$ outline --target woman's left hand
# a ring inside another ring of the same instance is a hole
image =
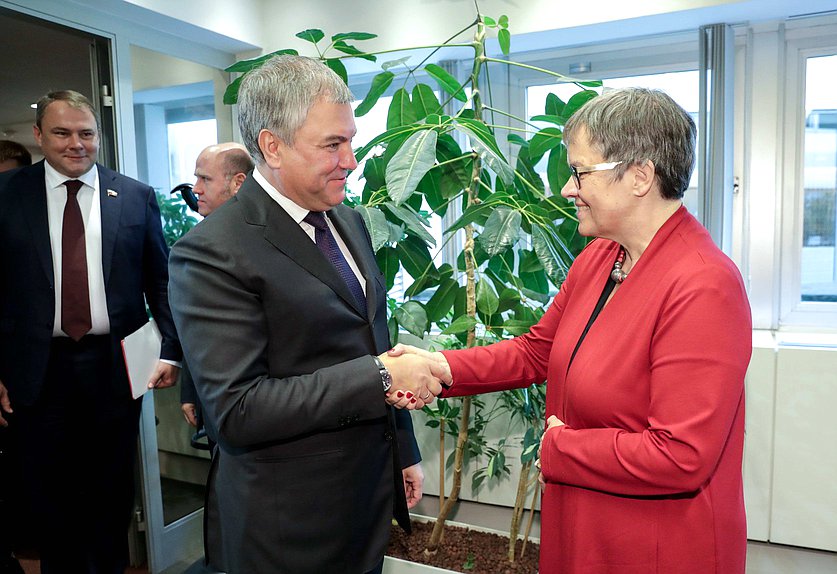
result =
[[[547,420],[547,426],[541,438],[541,443],[538,450],[538,455],[535,464],[538,470],[538,481],[540,482],[542,490],[545,486],[545,483],[541,469],[541,453],[543,445],[543,441],[550,429],[557,427],[564,426],[564,422],[560,420],[557,416],[551,415]]]

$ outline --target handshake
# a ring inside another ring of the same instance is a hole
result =
[[[453,381],[447,360],[442,353],[426,351],[409,345],[398,344],[392,349],[378,357],[392,376],[392,386],[386,394],[386,402],[392,406],[411,410],[420,409],[429,404],[441,393],[443,384],[448,385]]]

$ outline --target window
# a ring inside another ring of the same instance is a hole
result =
[[[786,58],[782,84],[785,88],[784,99],[784,128],[782,132],[781,179],[781,240],[779,265],[780,287],[777,326],[787,330],[812,329],[834,329],[837,324],[837,96],[832,85],[837,69],[837,22],[822,25],[789,25],[786,34]]]
[[[808,57],[806,62],[805,101],[805,118],[803,144],[803,229],[801,263],[801,301],[837,302],[837,95],[833,88],[833,80],[837,75],[837,55]]]

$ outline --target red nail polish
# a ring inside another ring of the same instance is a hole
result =
[[[408,399],[413,397],[413,393],[409,391],[407,391],[406,394],[406,396]]]
[[[410,399],[411,404],[412,403],[415,403],[416,402],[416,398],[414,398]]]
[[[398,391],[396,394],[396,395],[398,398],[402,398],[404,395],[405,394],[401,391]]]

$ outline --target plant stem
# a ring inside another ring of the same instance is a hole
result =
[[[457,502],[462,480],[464,452],[468,441],[470,412],[472,397],[465,397],[462,402],[454,461],[453,482],[450,493],[440,511],[425,550],[425,554],[429,555],[436,552],[441,542],[445,521]],[[464,256],[466,267],[466,304],[468,316],[475,318],[476,316],[474,234],[473,225],[469,224],[465,226],[465,238]],[[479,76],[483,62],[480,56],[484,53],[485,27],[482,21],[478,18],[474,42],[476,52],[470,80],[472,87],[472,103],[475,119],[481,119],[482,108],[479,90]],[[477,200],[480,179],[481,161],[474,157],[471,181],[468,191],[468,207],[472,206]],[[467,334],[466,347],[473,347],[476,339],[473,327]]]
[[[328,59],[339,59],[360,58],[364,56],[375,56],[383,54],[401,52],[408,52],[417,50],[430,49],[436,51],[443,48],[456,47],[472,47],[472,43],[453,43],[449,44],[434,44],[422,46],[415,46],[408,48],[402,48],[382,50],[371,52],[367,52],[355,54],[347,54],[341,53],[341,55]],[[320,54],[320,58],[324,59],[324,57]]]
[[[439,512],[441,513],[445,499],[445,421],[444,417],[440,417],[440,452],[439,456],[440,478]]]
[[[574,83],[578,84],[579,80],[575,79],[553,71],[538,67],[510,60],[500,59],[483,56],[482,60],[486,62],[491,62],[500,63],[523,68],[535,71],[558,78],[567,83]]]
[[[530,460],[522,464],[519,476],[518,485],[509,536],[508,558],[509,562],[515,562],[515,552],[522,515],[525,508],[525,501],[528,488],[528,480],[532,462]]]
[[[530,513],[526,528],[525,530],[523,544],[521,550],[521,558],[524,556],[526,547],[528,541],[532,526],[535,512],[535,508],[537,501],[537,497],[540,490],[540,485],[536,481],[536,486],[534,491],[530,508]]]

